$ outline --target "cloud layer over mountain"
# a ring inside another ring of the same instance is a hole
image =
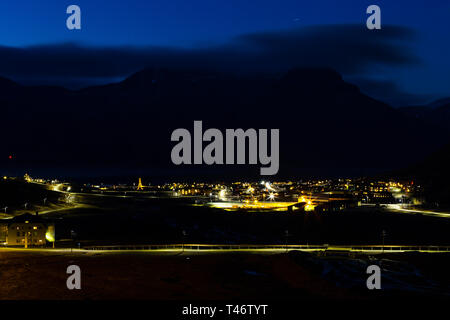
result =
[[[117,81],[146,67],[204,69],[219,71],[245,73],[262,73],[285,72],[294,67],[331,67],[345,76],[356,76],[361,79],[372,76],[375,70],[386,67],[405,66],[420,63],[419,59],[407,48],[407,42],[415,37],[411,29],[395,26],[386,26],[381,30],[370,31],[361,25],[322,25],[286,30],[247,34],[235,38],[226,44],[197,48],[155,47],[93,47],[76,44],[56,44],[26,47],[22,48],[0,47],[0,65],[1,75],[25,84],[46,84],[59,85],[74,88]],[[373,92],[381,97],[384,93],[376,90]]]

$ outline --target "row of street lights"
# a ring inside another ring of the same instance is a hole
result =
[[[23,204],[25,210],[27,210],[29,203],[30,202],[25,202],[24,205]],[[7,209],[10,207],[6,206],[2,208],[5,214],[7,213]],[[48,198],[44,198],[43,201],[44,206],[46,205],[47,199]]]

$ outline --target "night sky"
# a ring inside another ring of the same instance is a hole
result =
[[[256,1],[166,0],[162,1],[136,0],[78,0],[69,2],[57,0],[1,1],[0,6],[0,75],[25,84],[55,84],[74,88],[121,80],[132,73],[149,66],[174,67],[186,66],[197,67],[206,61],[207,67],[239,70],[245,72],[264,71],[279,72],[298,65],[329,66],[343,74],[348,81],[356,83],[366,93],[395,105],[421,104],[450,95],[450,42],[448,38],[450,27],[450,2],[446,0],[414,1],[338,1],[326,0],[316,1],[282,0],[274,1],[260,0]],[[382,14],[382,31],[370,31],[365,28],[366,9],[369,4],[379,4]],[[80,5],[82,13],[82,30],[70,31],[65,27],[66,7],[71,4]],[[259,65],[248,65],[256,57]]]

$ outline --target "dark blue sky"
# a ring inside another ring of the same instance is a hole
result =
[[[356,42],[363,41],[369,44],[372,36],[379,47],[370,47],[374,55],[390,44],[397,55],[401,55],[406,59],[372,59],[361,68],[342,67],[342,58],[336,68],[350,80],[358,84],[367,92],[393,104],[405,104],[422,103],[439,97],[450,96],[450,43],[449,39],[450,23],[450,0],[406,1],[378,1],[320,0],[316,1],[284,0],[273,1],[263,0],[246,1],[238,0],[126,0],[75,0],[71,1],[51,0],[22,0],[18,1],[1,1],[0,6],[0,44],[3,63],[0,63],[0,74],[24,82],[59,82],[70,85],[70,81],[65,82],[54,73],[34,70],[30,75],[25,71],[15,73],[4,66],[17,64],[18,69],[23,63],[17,56],[27,59],[42,55],[43,59],[34,61],[52,70],[52,50],[68,57],[65,61],[70,61],[77,52],[90,57],[92,50],[87,52],[85,47],[110,50],[120,46],[120,50],[140,50],[140,58],[150,52],[150,47],[162,48],[173,47],[179,57],[186,50],[220,50],[232,46],[236,48],[243,35],[252,35],[253,39],[259,35],[276,32],[277,37],[285,39],[284,34],[290,30],[300,31],[303,48],[307,48],[312,40],[310,34],[329,35],[323,39],[330,39],[333,32],[346,32],[347,28],[336,28],[335,25],[361,27],[364,33],[359,33]],[[370,3],[380,5],[382,13],[382,28],[389,26],[403,27],[403,32],[389,36],[387,40],[377,40],[376,31],[364,30],[366,17],[365,10]],[[114,60],[109,60],[112,69],[120,69],[117,73],[81,74],[71,75],[72,70],[67,70],[67,79],[73,79],[72,84],[81,85],[118,79],[138,66],[129,67],[122,69],[114,67]],[[65,28],[66,9],[69,4],[78,4],[82,11],[82,31],[70,31]],[[349,60],[358,60],[361,48],[345,40],[347,47],[346,54]],[[312,26],[329,26],[324,29],[316,29],[306,37],[304,31]],[[76,46],[61,51],[62,43],[80,44],[84,49]],[[51,45],[39,51],[36,55],[34,46]],[[337,37],[355,37],[354,33],[348,32]],[[325,44],[329,56],[333,55],[330,45]],[[89,64],[100,56],[86,59]],[[114,52],[108,51],[103,53],[114,57]],[[142,59],[143,67],[150,61]],[[296,41],[297,37],[291,37],[289,41]],[[283,42],[288,51],[289,45]],[[129,54],[123,59],[130,59]]]

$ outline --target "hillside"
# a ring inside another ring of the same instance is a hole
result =
[[[20,179],[15,179],[11,178],[5,179],[1,178],[0,181],[0,217],[6,217],[26,212],[34,213],[36,211],[47,210],[56,205],[60,205],[62,202],[61,194],[59,192],[51,191],[45,186],[33,183],[28,183]]]
[[[450,209],[450,169],[449,165],[450,161],[450,143],[437,151],[433,153],[424,160],[403,170],[396,172],[394,176],[414,179],[424,186],[425,194],[426,199],[429,205],[442,208],[446,210]]]
[[[280,128],[280,176],[290,177],[316,173],[342,175],[367,173],[401,167],[417,161],[449,140],[446,130],[410,116],[361,93],[357,87],[345,82],[339,74],[330,69],[296,69],[278,77],[264,75],[245,77],[202,71],[153,70],[147,68],[118,83],[72,91],[56,87],[24,87],[4,80],[0,84],[0,91],[5,92],[0,98],[2,124],[0,133],[11,138],[6,141],[0,163],[8,170],[26,170],[32,174],[53,173],[65,176],[81,174],[98,175],[145,174],[175,177],[188,173],[209,172],[197,168],[175,167],[170,160],[170,151],[173,145],[170,141],[171,131],[180,127],[192,130],[193,120],[203,120],[204,128]],[[231,176],[259,174],[259,166],[225,168],[208,168],[216,174]],[[15,154],[13,161],[8,161],[7,154]]]
[[[422,121],[430,125],[437,126],[441,128],[446,131],[450,131],[450,97],[445,99],[441,99],[424,106],[412,106],[399,108],[399,111],[403,112],[406,115],[413,117]]]

